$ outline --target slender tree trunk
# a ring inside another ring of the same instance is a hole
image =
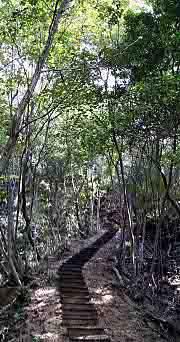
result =
[[[80,188],[80,189],[77,190],[75,187],[74,178],[73,173],[71,176],[73,191],[75,199],[75,209],[76,215],[79,231],[80,236],[83,238],[85,238],[86,234],[83,231],[83,227],[81,222],[82,222],[81,218],[79,202],[79,195],[81,190],[82,184]]]
[[[91,175],[91,196],[90,205],[91,209],[90,222],[90,227],[92,233],[94,229],[94,195],[93,197],[94,189],[93,178]]]
[[[101,201],[99,187],[98,189],[97,196],[98,194],[97,203],[97,207],[96,222],[96,231],[98,231],[100,227],[100,211]]]
[[[14,242],[13,235],[13,224],[14,226],[13,217],[13,193],[12,184],[9,185],[9,189],[8,210],[8,256],[9,266],[16,282],[21,288],[22,286],[22,284],[17,271],[14,264],[13,259],[13,240]]]
[[[136,274],[135,257],[135,241],[133,231],[132,219],[130,211],[130,207],[128,198],[127,193],[125,178],[124,173],[124,167],[122,158],[122,154],[119,148],[119,146],[116,137],[115,131],[114,128],[112,133],[113,137],[113,141],[117,151],[119,159],[120,166],[121,172],[122,181],[123,187],[123,191],[124,201],[128,216],[128,225],[130,237],[131,245],[131,250],[132,262],[134,267],[134,271]]]
[[[29,241],[37,256],[38,261],[42,260],[41,259],[37,249],[31,235],[31,228],[30,223],[31,225],[31,219],[29,215],[28,216],[27,208],[26,191],[26,182],[27,164],[28,160],[26,159],[24,163],[24,165],[22,175],[22,211],[23,217],[25,221],[26,225],[25,230],[27,234],[28,238]]]

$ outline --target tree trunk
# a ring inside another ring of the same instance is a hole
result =
[[[19,276],[14,264],[13,259],[13,240],[14,242],[13,235],[13,224],[14,226],[13,217],[13,196],[12,181],[9,185],[9,189],[8,208],[8,254],[9,268],[10,268],[16,282],[21,288],[22,286],[22,284]]]
[[[119,148],[118,142],[117,141],[115,131],[113,127],[112,135],[114,144],[116,148],[118,154],[121,172],[122,181],[123,187],[123,191],[124,201],[128,216],[128,225],[130,237],[131,245],[131,249],[132,263],[134,267],[134,272],[136,272],[135,259],[135,243],[133,231],[132,219],[130,211],[130,207],[128,198],[127,193],[125,178],[124,173],[124,167],[122,158],[122,154]],[[117,168],[117,173],[118,171],[118,166]]]

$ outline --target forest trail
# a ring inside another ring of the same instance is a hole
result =
[[[101,233],[86,241],[84,247],[80,249],[76,248],[76,252],[59,265],[59,260],[52,257],[48,270],[51,274],[49,281],[45,278],[47,271],[39,277],[36,276],[35,288],[30,288],[29,298],[26,303],[20,306],[15,306],[11,311],[4,314],[2,323],[5,328],[8,323],[7,339],[1,341],[16,342],[27,342],[31,341],[46,342],[71,342],[86,341],[93,342],[97,341],[112,342],[164,342],[165,340],[160,337],[156,328],[151,322],[144,322],[143,316],[140,311],[117,284],[111,270],[113,265],[110,259],[115,252],[115,248],[117,240],[116,230]]]
[[[62,306],[62,325],[66,327],[68,333],[69,341],[76,342],[81,341],[85,341],[94,342],[92,341],[110,342],[110,338],[105,333],[103,327],[99,324],[97,312],[94,304],[90,303],[90,296],[88,288],[84,280],[82,272],[82,268],[87,261],[98,251],[100,247],[110,240],[116,233],[116,230],[106,232],[90,246],[85,248],[79,253],[76,254],[65,263],[62,266],[59,271],[60,275],[59,282],[59,288]]]

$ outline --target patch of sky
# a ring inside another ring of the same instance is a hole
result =
[[[130,0],[129,3],[129,7],[135,11],[138,12],[143,10],[144,11],[149,12],[153,12],[152,7],[153,6],[147,5],[147,3],[145,1],[141,0]]]

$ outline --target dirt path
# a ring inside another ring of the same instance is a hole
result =
[[[111,271],[111,262],[108,260],[114,250],[115,240],[114,239],[99,250],[83,268],[83,275],[91,296],[90,302],[94,305],[98,313],[99,322],[105,329],[105,333],[110,337],[112,342],[164,342],[165,340],[159,337],[157,332],[153,331],[154,326],[151,328],[144,323],[142,314],[128,297],[124,293],[121,289],[117,288],[117,282]],[[56,286],[57,280],[55,274],[59,267],[59,263],[55,258],[52,259],[50,268],[52,272],[48,276],[46,272],[37,277],[35,282],[36,288],[31,289],[25,305],[18,304],[5,313],[4,317],[0,317],[1,326],[0,327],[7,328],[0,339],[1,342],[31,342],[65,342],[69,341],[67,337],[67,329],[63,325],[63,309],[60,298],[59,291]]]

